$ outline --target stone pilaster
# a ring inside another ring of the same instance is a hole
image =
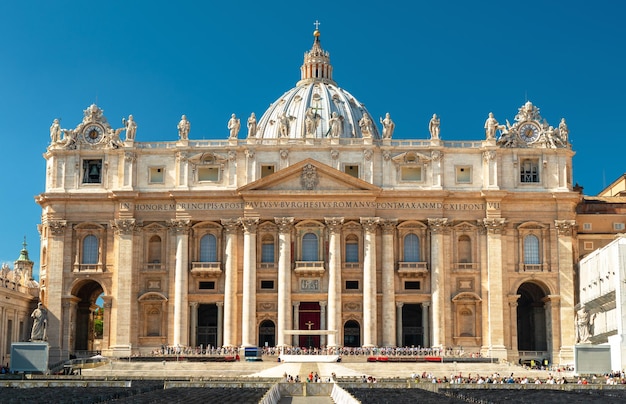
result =
[[[394,250],[394,238],[396,230],[397,219],[388,219],[386,220],[381,220],[380,223],[382,230],[382,304],[382,346],[395,346],[400,344],[401,340],[397,342],[396,329],[396,314],[394,309],[395,299],[395,278],[394,267],[395,263]]]
[[[510,349],[508,357],[508,361],[516,362],[519,358],[518,343],[517,316],[518,301],[521,295],[509,295],[508,298],[510,329]]]
[[[224,262],[225,279],[223,311],[224,315],[223,324],[223,341],[222,345],[226,347],[232,347],[237,346],[237,286],[237,231],[240,224],[238,219],[223,219],[221,222],[224,228],[225,235]]]
[[[430,330],[429,323],[430,325],[429,316],[429,310],[430,304],[427,302],[422,302],[422,315],[423,337],[423,347],[430,347]]]
[[[397,346],[402,346],[403,344],[403,323],[402,312],[404,303],[400,302],[396,302],[395,304],[396,308],[396,316],[395,327],[397,335],[396,336]]]
[[[342,265],[340,233],[344,218],[339,217],[325,218],[329,233],[329,262],[328,305],[328,320],[327,324],[328,330],[338,331],[341,326],[341,269]],[[327,341],[328,347],[336,347],[340,344],[337,340],[337,334],[329,334]]]
[[[553,303],[558,309],[553,311],[553,323],[552,325],[553,335],[560,334],[560,339],[555,341],[555,355],[557,347],[559,350],[559,363],[573,363],[574,359],[573,349],[576,341],[575,328],[571,326],[572,319],[575,318],[574,299],[575,294],[574,285],[573,247],[572,238],[577,225],[575,220],[555,220],[555,225],[557,232],[558,252],[559,300],[558,304]],[[557,357],[552,359],[556,361]]]
[[[320,329],[327,329],[327,325],[326,321],[327,315],[327,301],[320,301]],[[327,346],[327,336],[321,334],[320,339],[320,346]],[[336,342],[338,343],[339,330],[334,334],[336,337]],[[341,316],[339,320],[341,323]],[[342,343],[338,345],[343,345]]]
[[[364,246],[363,293],[363,347],[373,347],[377,345],[377,296],[376,273],[376,230],[378,226],[379,217],[366,217],[360,219],[364,232]]]
[[[445,266],[444,259],[443,237],[448,228],[447,218],[429,218],[428,223],[431,234],[431,288],[432,310],[432,346],[440,348],[445,345],[446,332],[445,327],[445,275],[444,270]]]
[[[259,218],[242,218],[241,221],[244,231],[243,270],[243,287],[242,310],[242,346],[247,347],[256,346],[256,248],[256,233]]]
[[[176,256],[176,260],[174,286],[174,326],[172,343],[175,345],[188,345],[188,297],[187,293],[188,289],[188,251],[190,224],[190,220],[170,220],[170,230],[175,234]]]
[[[224,326],[223,328],[224,314],[224,303],[222,302],[216,302],[217,310],[217,337],[216,346],[218,347],[222,347],[223,345],[223,332]]]
[[[502,249],[503,245],[502,236],[505,231],[506,219],[502,218],[486,218],[482,220],[487,233],[487,284],[488,292],[487,296],[488,314],[487,322],[489,331],[483,340],[483,352],[487,352],[487,355],[497,358],[506,359],[507,355],[505,344],[504,323],[504,300],[502,272],[503,274],[502,261],[503,253]]]
[[[44,303],[49,313],[62,313],[62,297],[65,293],[63,281],[64,267],[64,260],[65,254],[70,254],[69,249],[65,250],[67,237],[68,247],[71,247],[71,235],[68,227],[65,220],[50,220],[46,224],[48,231],[47,238],[48,256],[46,274],[45,296],[46,300]],[[61,320],[60,316],[48,316],[48,338],[50,362],[54,363],[59,361],[68,359],[69,355],[69,347],[63,344],[63,339],[64,330],[61,329]]]
[[[298,302],[294,302],[293,305],[293,329],[298,331],[299,327],[299,309],[300,303]],[[293,335],[292,338],[292,345],[294,346],[298,346],[299,344],[299,335]]]
[[[197,346],[197,338],[198,316],[198,310],[199,302],[193,302],[189,304],[190,316],[190,329],[189,344],[192,348]]]
[[[278,274],[278,308],[277,319],[278,323],[277,338],[277,346],[282,347],[290,344],[289,338],[285,331],[293,328],[293,323],[299,322],[296,316],[292,321],[291,292],[291,267],[292,263],[291,254],[291,236],[294,218],[292,217],[278,217],[274,219],[278,226],[279,232],[279,251]]]

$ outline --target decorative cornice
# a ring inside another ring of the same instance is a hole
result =
[[[490,234],[505,234],[506,218],[483,218],[483,224],[486,230]]]
[[[277,224],[279,231],[279,233],[290,233],[293,227],[294,217],[275,217],[274,219],[276,224]]]
[[[344,219],[343,217],[325,217],[324,219],[327,226],[331,234],[337,234],[341,232],[341,230]]]
[[[573,232],[577,225],[575,220],[555,220],[555,226],[559,235],[566,236],[571,236]]]
[[[448,218],[428,218],[428,226],[431,233],[441,233],[446,232],[449,228]]]

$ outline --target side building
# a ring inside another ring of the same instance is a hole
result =
[[[163,346],[389,346],[456,347],[502,359],[547,358],[557,363],[572,363],[574,339],[574,251],[575,209],[582,196],[572,188],[572,156],[565,120],[557,128],[548,125],[536,106],[527,101],[503,126],[490,114],[476,141],[442,141],[437,116],[433,116],[425,139],[394,139],[395,126],[389,114],[376,120],[357,99],[333,81],[333,67],[316,30],[312,48],[305,53],[299,82],[270,105],[258,121],[253,113],[246,121],[247,134],[240,136],[241,121],[233,114],[224,140],[191,140],[187,118],[183,116],[173,141],[139,142],[136,122],[130,116],[124,128],[112,128],[99,107],[91,104],[76,127],[62,130],[56,121],[51,128],[51,143],[44,155],[46,162],[46,188],[36,199],[42,208],[41,297],[49,311],[49,349],[62,357],[76,351],[93,349],[93,315],[99,295],[104,302],[102,350],[107,356],[150,351]],[[423,135],[397,128],[404,137]]]
[[[0,367],[4,366],[8,367],[11,361],[11,343],[29,341],[32,322],[30,316],[37,304],[39,293],[39,285],[33,278],[33,268],[34,264],[29,257],[25,242],[18,258],[11,269],[5,262],[0,268],[0,356],[2,360]]]

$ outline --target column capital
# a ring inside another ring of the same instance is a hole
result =
[[[228,219],[222,219],[221,222],[222,226],[223,226],[226,233],[236,233],[240,225],[239,219],[230,218]]]
[[[506,225],[506,218],[484,218],[483,221],[483,225],[489,234],[504,234]]]
[[[292,229],[294,220],[294,217],[275,217],[274,219],[279,229],[279,233],[290,233]]]
[[[224,302],[217,302],[215,303],[217,307],[222,307],[224,306]]]
[[[128,235],[133,233],[137,226],[136,221],[133,217],[129,219],[116,219],[109,222],[116,235]]]
[[[321,301],[319,302],[320,306],[320,307],[324,307],[327,306],[327,301]]]
[[[509,306],[513,308],[518,306],[518,301],[521,296],[521,295],[516,294],[514,295],[508,295],[507,297]]]
[[[259,219],[258,217],[254,218],[247,218],[245,217],[240,219],[240,221],[245,233],[252,233],[256,232]]]
[[[299,308],[300,304],[300,302],[292,302],[293,307],[295,308]]]
[[[197,309],[199,305],[199,302],[190,302],[189,304],[190,308],[195,309]]]
[[[169,228],[173,233],[178,234],[188,235],[190,230],[190,220],[186,219],[181,220],[175,219],[171,219],[167,224]]]
[[[449,227],[448,218],[428,218],[428,226],[431,232],[434,233],[442,233],[447,231]]]
[[[64,220],[52,220],[47,222],[47,225],[50,230],[51,234],[56,236],[59,235],[63,235],[65,231],[67,224],[68,223]]]
[[[360,222],[366,232],[372,233],[375,232],[377,227],[378,227],[378,223],[380,219],[379,217],[360,217]]]
[[[336,234],[340,233],[342,224],[343,224],[344,218],[342,217],[325,217],[324,219],[326,224],[328,228],[331,233]]]
[[[383,232],[383,234],[392,234],[395,232],[398,221],[397,219],[381,219],[379,222]]]
[[[404,302],[396,302],[396,307],[398,308],[402,308],[404,304]]]
[[[558,235],[565,236],[572,236],[573,232],[577,225],[576,221],[574,220],[555,220],[555,226],[557,230]]]
[[[422,302],[422,304],[421,302],[422,306],[428,308],[426,307],[430,307],[430,302]]]

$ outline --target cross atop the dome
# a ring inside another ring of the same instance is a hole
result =
[[[314,23],[314,24],[316,28],[317,31],[319,29],[319,25],[321,24],[317,19]]]

